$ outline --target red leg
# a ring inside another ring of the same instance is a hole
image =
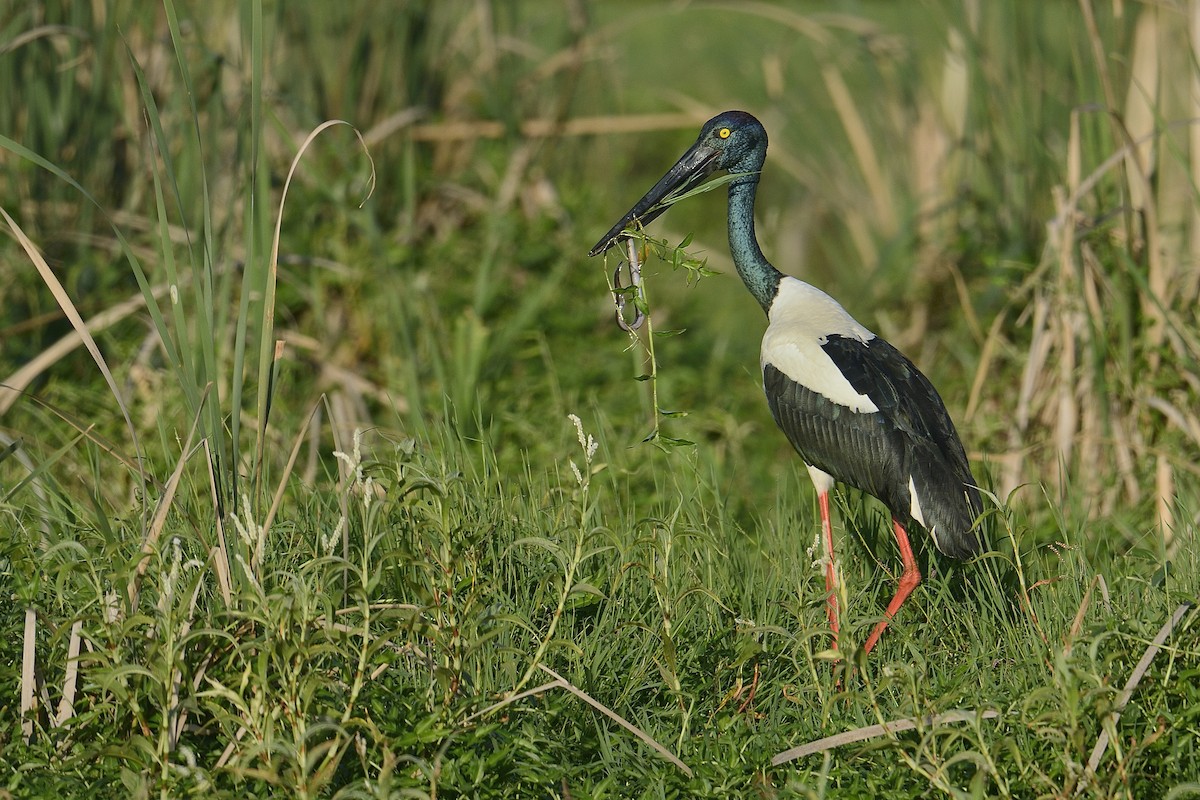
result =
[[[837,599],[832,528],[830,517],[828,492],[818,493],[818,499],[822,525],[822,536],[826,559],[826,586],[828,595],[827,604],[827,612],[833,640],[833,649],[838,649],[838,603]]]
[[[921,575],[917,567],[905,529],[897,520],[893,519],[893,526],[903,563],[903,572],[898,582],[897,591],[886,610],[884,619],[875,626],[864,646],[864,651],[868,654],[877,642],[885,628],[920,581]]]

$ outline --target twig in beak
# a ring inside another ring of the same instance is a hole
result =
[[[627,288],[621,284],[621,271],[626,262],[619,262],[613,274],[613,295],[616,307],[616,319],[619,327],[628,332],[632,332],[641,327],[645,320],[645,315],[637,302],[637,298],[641,293],[641,265],[638,245],[634,238],[629,237],[625,239],[628,255],[628,262],[629,284]],[[634,315],[632,320],[626,321],[625,310],[627,289],[631,290],[630,294],[634,297]]]

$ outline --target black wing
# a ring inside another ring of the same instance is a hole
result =
[[[878,337],[864,343],[856,339],[831,334],[822,348],[857,392],[867,396],[894,426],[916,440],[934,443],[969,474],[965,453],[944,403],[930,382],[911,361],[888,342]]]
[[[768,362],[763,369],[764,390],[774,419],[805,463],[824,471],[838,481],[863,490],[880,499],[898,518],[907,519],[909,508],[904,437],[897,433],[883,414],[876,412],[856,412],[797,382]]]
[[[881,338],[865,342],[831,334],[822,348],[857,392],[870,398],[878,412],[855,412],[797,383],[770,364],[764,365],[764,387],[773,416],[805,462],[880,499],[898,520],[910,520],[910,477],[916,486],[925,524],[933,531],[939,551],[963,559],[979,551],[979,541],[971,528],[981,511],[980,497],[963,448],[946,408],[930,382],[906,357]]]
[[[854,388],[871,399],[881,414],[905,440],[905,469],[920,489],[919,498],[927,526],[936,531],[939,550],[953,556],[967,557],[979,551],[978,537],[970,529],[982,511],[981,499],[960,438],[940,396],[928,379],[910,360],[884,339],[876,337],[865,343],[850,338],[832,335],[822,347]]]

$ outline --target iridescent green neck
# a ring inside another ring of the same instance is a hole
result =
[[[777,291],[782,274],[766,260],[757,241],[754,220],[754,203],[760,174],[753,172],[735,178],[729,185],[728,193],[729,199],[728,223],[730,248],[737,271],[747,288],[759,303],[764,311],[768,311]]]

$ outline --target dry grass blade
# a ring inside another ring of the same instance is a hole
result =
[[[0,214],[8,225],[15,237],[34,265],[43,281],[76,331],[101,372],[113,395],[124,418],[135,452],[139,454],[138,465],[143,485],[145,483],[145,473],[141,469],[140,449],[135,428],[131,419],[127,405],[122,397],[114,377],[111,372],[95,341],[70,297],[41,254],[14,219],[1,207]]]
[[[827,90],[845,130],[846,134],[867,186],[869,194],[874,202],[880,230],[886,234],[893,234],[897,228],[896,213],[880,161],[865,123],[840,72],[834,66],[826,66],[821,72]]]
[[[321,387],[330,384],[343,386],[349,391],[361,395],[367,395],[383,406],[392,408],[399,414],[409,413],[410,405],[406,397],[395,395],[385,388],[354,371],[333,361],[335,357],[331,351],[328,343],[293,330],[283,330],[278,334],[287,345],[304,352],[306,358],[313,368],[319,371]],[[310,419],[310,427],[315,423],[316,419]]]
[[[229,554],[224,532],[224,517],[223,513],[217,513],[215,519],[217,541],[210,551],[216,573],[221,594],[227,608],[232,604],[232,589],[229,564]],[[218,487],[218,480],[214,467],[214,461],[210,442],[207,438],[202,442],[205,450],[208,477],[212,501],[214,509],[220,509],[220,501]]]
[[[215,763],[215,768],[220,769],[225,767],[235,752],[240,742],[248,730],[246,727],[239,727]]]
[[[556,679],[564,689],[583,700],[597,710],[633,734],[677,767],[689,778],[693,777],[693,772],[688,766],[666,748],[641,729],[635,726],[575,686],[551,669],[543,664],[538,664],[538,667]]]
[[[1090,193],[1109,172],[1123,166],[1128,155],[1138,145],[1182,126],[1200,130],[1200,119],[1174,120],[1163,125],[1162,130],[1156,130],[1138,137],[1125,137],[1120,148],[1111,153],[1084,178],[1079,182],[1078,189],[1070,192],[1064,203],[1060,205],[1049,225],[1055,227],[1070,223],[1069,217],[1076,215],[1081,199]]]
[[[26,394],[25,397],[62,421],[106,454],[112,457],[124,465],[132,472],[137,472],[139,468],[138,460],[125,455],[118,447],[95,430],[97,426],[95,422],[85,423],[75,418],[62,409],[50,404],[33,394]],[[146,476],[148,485],[158,486],[157,481],[151,476]]]
[[[20,697],[20,715],[23,741],[28,744],[32,737],[34,722],[32,713],[35,707],[36,626],[36,611],[32,608],[26,608],[23,643]]]
[[[1104,579],[1101,575],[1096,575],[1088,585],[1072,623],[1065,637],[1064,644],[1064,654],[1070,655],[1074,642],[1080,632],[1088,609],[1090,605],[1092,593],[1098,583]]]
[[[268,534],[276,514],[281,504],[288,481],[294,469],[300,449],[305,439],[309,426],[316,416],[320,408],[321,401],[317,400],[296,437],[287,462],[273,498],[272,503],[262,524],[264,539]]]
[[[1192,125],[1188,132],[1190,182],[1192,186],[1200,186],[1200,126]],[[1200,204],[1192,203],[1190,211],[1188,252],[1190,263],[1200,263]],[[1193,63],[1200,59],[1200,4],[1190,3],[1187,10],[1190,49]],[[1200,116],[1200,70],[1191,69],[1190,74],[1190,100],[1187,116],[1194,119]],[[1184,298],[1195,298],[1197,289],[1200,288],[1200,276],[1194,274],[1191,278],[1185,281]]]
[[[891,735],[920,727],[935,727],[948,724],[970,721],[977,719],[991,719],[999,717],[1000,713],[994,710],[974,711],[954,710],[935,716],[927,716],[919,720],[912,718],[905,718],[884,723],[867,726],[820,739],[782,752],[772,758],[771,765],[777,766],[811,754],[825,751],[836,747],[885,735]]]
[[[428,113],[428,109],[420,107],[411,107],[392,114],[377,122],[363,134],[364,143],[369,147],[385,140],[396,133],[411,126]]]
[[[0,383],[0,416],[8,411],[22,392],[37,377],[83,343],[83,337],[78,330],[72,330]],[[87,321],[83,327],[89,333],[94,335],[135,313],[145,306],[146,298],[140,292],[127,300],[104,310]],[[164,284],[153,288],[154,299],[159,299],[168,293],[169,287]]]
[[[1003,327],[1008,318],[1007,310],[1003,309],[994,319],[985,338],[979,357],[979,361],[968,397],[967,405],[964,414],[964,421],[969,422],[973,419],[979,407],[980,399],[988,381],[992,377],[992,365],[996,357],[998,348],[1002,342],[1003,332]]]
[[[68,648],[63,690],[54,725],[61,726],[74,715],[74,699],[76,691],[79,666],[79,657],[81,646],[81,638],[82,620],[76,620],[72,625]]]
[[[42,25],[36,28],[21,33],[0,45],[0,55],[10,53],[32,42],[42,38],[68,37],[83,41],[91,39],[89,32],[77,27],[62,25]]]
[[[1164,455],[1160,454],[1156,458],[1155,496],[1156,504],[1156,520],[1163,543],[1163,551],[1169,558],[1173,556],[1176,548],[1175,533],[1175,523],[1173,510],[1176,502],[1176,492],[1174,474],[1170,461]]]
[[[1108,67],[1107,51],[1096,21],[1092,0],[1078,0],[1090,42],[1096,74],[1102,85],[1105,101],[1105,109],[1110,112],[1108,116],[1113,132],[1113,141],[1122,141],[1124,137],[1120,120],[1116,114],[1118,107],[1115,91]],[[1134,240],[1134,228],[1131,214],[1127,208],[1123,213],[1125,241],[1130,242]],[[1129,185],[1122,172],[1121,188],[1123,193],[1128,191]],[[1119,158],[1123,166],[1128,153],[1123,147]]]
[[[1189,436],[1195,444],[1200,445],[1200,418],[1193,414],[1185,413],[1165,399],[1158,396],[1147,396],[1145,400],[1146,405],[1158,411],[1173,425],[1179,430]]]
[[[1152,661],[1175,627],[1183,616],[1191,607],[1190,603],[1184,602],[1178,607],[1172,616],[1162,627],[1143,655],[1131,674],[1110,717],[1111,729],[1115,729],[1124,708],[1132,697],[1133,692],[1147,671]],[[1089,784],[1088,778],[1094,775],[1108,745],[1110,726],[1106,726],[1100,735],[1089,759],[1084,778],[1076,789],[1076,796]]]
[[[344,444],[345,437],[352,434],[353,427],[348,419],[342,415],[346,412],[345,405],[341,400],[341,393],[334,393],[334,396],[322,395],[327,411],[335,451],[345,453],[350,451]],[[340,517],[349,518],[349,492],[339,491],[337,495]],[[343,487],[351,480],[350,471],[344,460],[338,459],[338,467]],[[348,529],[343,528],[342,537],[342,556],[347,556],[349,549]]]
[[[1176,288],[1182,284],[1180,253],[1183,242],[1173,240],[1171,230],[1185,223],[1183,218],[1170,218],[1183,203],[1171,202],[1170,191],[1159,173],[1157,136],[1131,148],[1128,160],[1130,206],[1144,217],[1146,248],[1148,296],[1143,297],[1143,312],[1151,324],[1147,332],[1148,354],[1152,368],[1157,368],[1160,350],[1167,333],[1166,308],[1170,307]],[[1167,47],[1165,39],[1171,24],[1166,23],[1157,5],[1149,4],[1139,12],[1129,61],[1131,68],[1125,108],[1121,118],[1126,131],[1155,133],[1164,103],[1162,51]],[[1159,220],[1159,205],[1168,219]]]
[[[506,698],[470,715],[463,720],[464,723],[469,723],[476,719],[483,717],[525,698],[543,693],[549,689],[561,687],[566,688],[565,684],[560,678],[552,681],[523,691]]]
[[[260,478],[264,475],[265,441],[274,395],[276,382],[285,342],[281,339],[277,339],[274,344],[274,350],[266,371],[267,375],[265,398],[265,403],[261,408],[260,424],[258,431],[259,445],[254,473],[256,487]],[[276,278],[273,273],[270,286],[274,287]],[[271,295],[273,303],[274,291],[272,287]],[[273,320],[273,304],[270,312]]]
[[[143,556],[138,563],[135,574],[130,582],[128,591],[129,595],[131,613],[136,607],[141,579],[146,571],[169,512],[185,466],[193,451],[192,444],[202,415],[198,412],[190,428],[188,436],[175,468],[166,485],[144,539],[142,548]],[[208,394],[207,386],[201,400],[202,406]]]
[[[341,120],[328,120],[311,131],[300,145],[290,165],[281,193],[272,240],[262,318],[264,327],[261,338],[260,368],[268,371],[266,377],[260,374],[258,402],[259,421],[257,433],[256,451],[260,464],[264,453],[267,421],[270,398],[270,378],[280,351],[273,332],[279,249],[284,211],[288,198],[289,188],[305,152],[315,139],[323,132],[332,127],[343,125],[350,127],[361,144],[370,164],[370,176],[367,194],[363,200],[364,204],[373,192],[376,176],[374,164],[361,134],[353,125]],[[274,348],[275,359],[270,359],[268,350]],[[255,476],[255,484],[261,475],[261,468]]]
[[[736,2],[712,2],[709,7],[760,17],[785,26],[810,39],[817,45],[829,45],[834,41],[829,29],[840,28],[866,38],[877,32],[871,22],[863,17],[847,14],[824,14],[818,22],[812,15],[764,2],[749,2],[743,0]]]
[[[523,136],[533,138],[623,133],[638,133],[661,130],[691,129],[705,120],[707,116],[689,113],[665,113],[636,115],[579,117],[561,123],[551,119],[532,119],[521,123],[520,131]],[[414,141],[446,142],[501,138],[510,130],[503,122],[489,120],[464,120],[413,126],[411,136]],[[367,133],[367,141],[374,142],[381,138],[373,129]]]

